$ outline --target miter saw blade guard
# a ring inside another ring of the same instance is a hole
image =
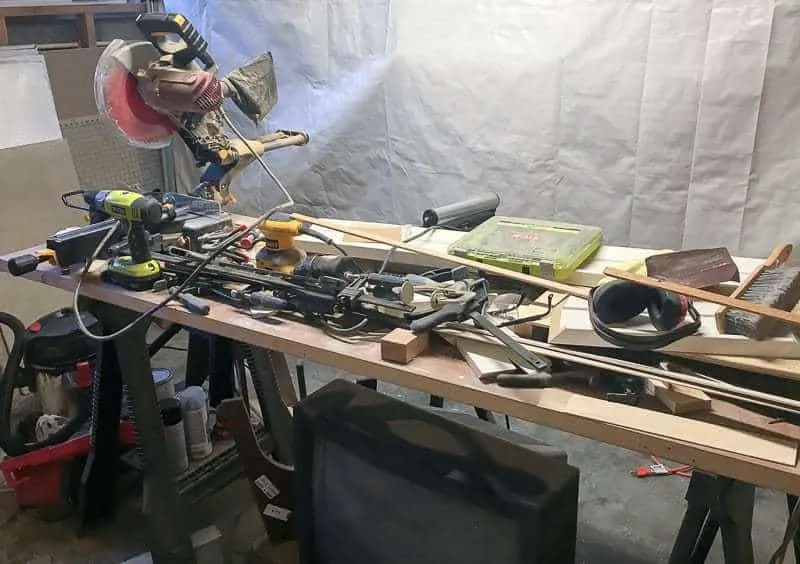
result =
[[[100,114],[106,117],[131,144],[143,148],[163,148],[169,145],[173,134],[177,129],[169,116],[154,109],[144,101],[137,88],[136,72],[160,56],[154,45],[146,41],[127,41],[116,39],[107,46],[101,55],[96,68],[94,80],[95,101]]]
[[[278,96],[278,90],[272,55],[267,52],[231,72],[225,80],[232,90],[231,96],[239,109],[257,125],[270,112],[277,102]]]

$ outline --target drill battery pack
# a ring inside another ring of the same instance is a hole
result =
[[[66,272],[71,266],[84,263],[90,257],[102,240],[113,227],[116,222],[113,218],[105,221],[78,227],[70,227],[59,231],[47,238],[46,247],[54,253],[58,265]],[[125,234],[121,229],[117,235],[119,241]],[[117,241],[112,240],[107,247]],[[98,258],[107,258],[101,254]]]

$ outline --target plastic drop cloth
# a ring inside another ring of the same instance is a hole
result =
[[[427,0],[167,0],[167,9],[185,13],[204,35],[224,73],[267,49],[274,54],[279,90],[278,104],[259,130],[237,116],[247,135],[280,127],[310,132],[310,145],[272,153],[268,158],[294,195],[301,209],[318,215],[418,223],[423,209],[488,191],[501,193],[503,214],[588,223],[603,227],[607,243],[670,248],[724,245],[738,255],[765,255],[778,241],[800,239],[800,223],[795,217],[800,198],[800,14],[798,3],[776,0]],[[233,188],[244,211],[254,213],[278,201],[278,193],[255,164],[235,181]]]

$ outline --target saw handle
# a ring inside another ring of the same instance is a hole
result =
[[[144,13],[136,17],[136,25],[153,45],[164,55],[173,55],[175,66],[187,67],[195,59],[199,59],[207,70],[215,66],[215,62],[208,52],[208,43],[183,14],[169,13]],[[182,40],[182,43],[174,40],[174,34]]]

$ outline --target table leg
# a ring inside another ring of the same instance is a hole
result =
[[[234,356],[243,359],[250,372],[265,426],[275,441],[276,459],[285,464],[294,465],[294,431],[290,408],[298,402],[296,397],[290,371],[284,354],[237,342]]]
[[[726,564],[752,564],[754,560],[751,531],[754,502],[754,486],[723,477],[717,477],[694,471],[686,495],[688,505],[670,556],[669,564],[689,563],[693,564],[705,562],[718,530],[722,531],[723,547]]]
[[[795,562],[800,564],[800,530],[794,536],[793,544],[795,556]],[[792,513],[796,506],[798,502],[799,497],[787,493],[787,502],[788,512],[791,518]]]
[[[695,471],[691,478],[685,497],[687,504],[687,508],[677,534],[669,560],[669,564],[684,564],[690,562],[699,538],[702,532],[709,513],[709,508],[712,501],[710,496],[711,492],[710,484],[712,477]]]
[[[192,563],[196,561],[174,475],[169,460],[160,414],[157,407],[155,390],[146,341],[148,323],[139,323],[114,341],[120,374],[131,397],[137,431],[143,457],[144,474],[152,494],[149,517],[154,541],[152,554],[154,563]],[[106,304],[97,304],[94,310],[106,333],[115,332],[137,318],[138,313]]]
[[[715,509],[719,515],[720,527],[722,532],[723,548],[726,564],[751,564],[755,563],[752,541],[752,523],[755,494],[755,487],[750,484],[726,478],[718,478],[720,485],[720,492],[717,505]]]
[[[102,345],[92,384],[90,451],[83,469],[78,497],[78,533],[82,534],[86,528],[111,517],[114,513],[116,497],[116,482],[119,460],[119,442],[118,438],[122,393],[122,382],[116,348],[113,342],[107,342]]]

